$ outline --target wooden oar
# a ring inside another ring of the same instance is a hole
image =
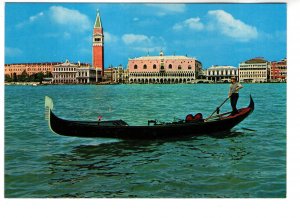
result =
[[[229,112],[228,112],[220,114],[215,115],[210,117],[209,119],[220,118],[224,116],[232,113],[231,111]],[[207,117],[207,119],[208,119],[208,118]]]
[[[215,111],[207,118],[204,120],[206,121],[212,117],[215,113],[216,112],[220,110],[220,109],[223,105],[230,97],[230,96],[226,98],[219,107],[217,107]]]

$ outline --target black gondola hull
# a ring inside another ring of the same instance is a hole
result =
[[[253,112],[254,108],[254,103],[252,98],[250,95],[250,103],[248,107],[240,109],[238,114],[233,116],[228,116],[220,118],[220,119],[203,122],[185,122],[171,123],[162,125],[144,126],[129,126],[123,123],[125,121],[105,121],[101,122],[93,121],[71,121],[62,119],[58,117],[49,108],[49,126],[52,131],[60,135],[68,136],[85,137],[115,138],[126,139],[151,139],[168,138],[181,137],[196,136],[230,130],[231,129],[238,124]]]

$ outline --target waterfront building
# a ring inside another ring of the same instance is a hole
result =
[[[188,83],[194,81],[202,71],[202,65],[199,61],[194,58],[189,57],[185,56],[164,56],[164,54],[161,50],[159,56],[144,56],[136,58],[129,59],[128,64],[128,77],[129,83]]]
[[[271,81],[276,82],[286,82],[287,76],[287,60],[286,58],[280,61],[275,61],[271,62]]]
[[[239,64],[239,81],[242,82],[268,82],[270,79],[270,66],[269,62],[262,58],[259,57],[251,59]]]
[[[129,70],[128,69],[124,69],[122,76],[122,82],[125,83],[129,83]]]
[[[124,83],[125,81],[125,72],[122,65],[120,65],[116,67],[112,78],[114,82],[120,83]]]
[[[103,76],[104,72],[104,38],[103,29],[100,17],[99,11],[97,11],[97,13],[93,31],[93,37],[92,56],[92,65],[97,71],[101,71],[101,75]]]
[[[109,67],[105,69],[104,68],[104,73],[102,79],[103,82],[113,82],[113,78],[114,68],[116,67],[111,66]]]
[[[217,82],[230,82],[230,78],[234,76],[234,77],[238,77],[238,70],[236,67],[230,66],[215,66],[217,65],[210,67],[206,70],[206,78],[208,81]]]
[[[54,84],[71,84],[69,83],[75,84],[76,82],[76,76],[78,65],[70,63],[67,59],[64,63],[60,64],[54,66],[54,70],[52,71],[53,81]]]
[[[116,67],[110,66],[110,67],[105,69],[104,72],[103,80],[104,82],[119,83],[124,83],[125,81],[125,72],[122,65],[120,65]]]
[[[88,64],[84,63],[85,64],[81,64],[79,61],[78,64],[76,64],[72,63],[67,60],[64,63],[54,66],[54,69],[52,73],[53,77],[53,79],[52,83],[57,84],[82,84],[95,83],[101,76],[100,72],[95,69]]]
[[[89,66],[82,66],[77,68],[76,77],[76,83],[83,84],[95,83],[101,75],[99,73],[95,73],[98,72],[93,68]]]
[[[62,62],[41,62],[39,63],[21,63],[9,64],[5,64],[5,75],[7,75],[11,77],[12,78],[15,76],[20,75],[24,72],[25,72],[29,75],[30,75],[42,72],[43,73],[51,72],[54,70],[54,66],[61,63]]]

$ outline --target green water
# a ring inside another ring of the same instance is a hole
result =
[[[196,84],[194,85],[124,85],[102,86],[67,85],[63,86],[5,86],[5,197],[16,198],[90,197],[97,198],[107,197],[170,198],[213,198],[218,197],[233,198],[281,198],[286,196],[286,84],[244,84],[237,107],[247,106],[249,102],[249,94],[251,93],[255,102],[255,111],[245,120],[229,133],[195,137],[182,140],[124,141],[113,139],[91,139],[59,136],[50,131],[44,117],[44,98],[46,94],[54,99],[54,110],[57,115],[66,119],[85,120],[97,120],[98,115],[103,115],[103,120],[122,119],[132,125],[139,124],[146,124],[148,119],[156,119],[171,122],[175,117],[182,118],[187,114],[201,112],[207,117],[227,96],[229,84]],[[231,109],[228,102],[222,109],[223,112]]]

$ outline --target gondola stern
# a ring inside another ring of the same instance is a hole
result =
[[[48,97],[50,96],[45,96],[45,120],[49,120],[50,118],[50,111],[53,110],[54,105],[53,102],[52,98]]]
[[[52,98],[48,96],[45,96],[45,108],[48,108],[52,110],[54,106]]]
[[[52,129],[51,122],[51,117],[53,117],[53,112],[52,112],[54,105],[52,98],[48,96],[45,96],[45,119],[46,121],[47,119],[49,128],[52,132],[58,134]]]
[[[251,108],[251,111],[254,111],[255,107],[255,106],[251,93],[250,96],[250,102],[248,107]]]

